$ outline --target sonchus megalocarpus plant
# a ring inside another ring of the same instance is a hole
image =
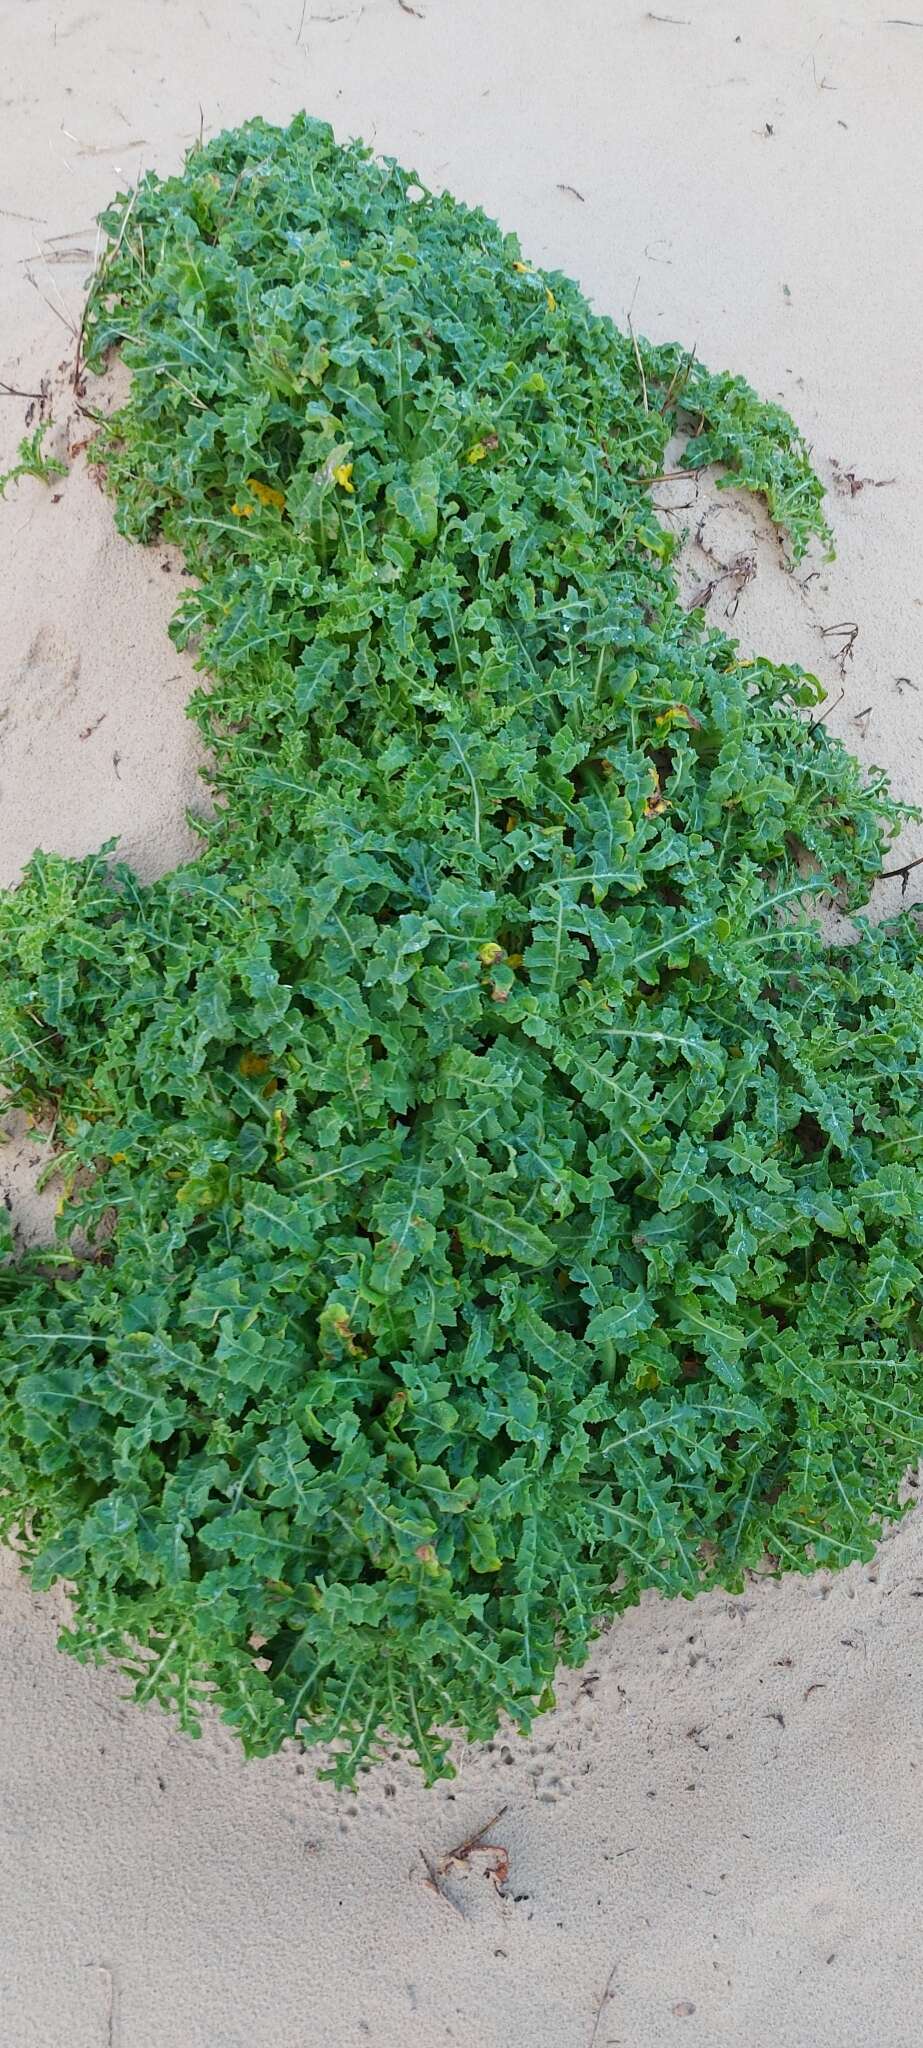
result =
[[[92,363],[122,353],[131,393],[99,442],[122,532],[176,543],[192,576],[173,631],[198,649],[204,679],[190,709],[210,749],[216,805],[197,860],[145,888],[106,851],[82,861],[39,855],[0,908],[2,1078],[16,1104],[54,1120],[63,1199],[57,1251],[6,1263],[1,1275],[0,1510],[40,1585],[73,1584],[72,1650],[114,1660],[190,1729],[211,1702],[257,1755],[294,1736],[330,1745],[341,1781],[395,1741],[438,1777],[453,1729],[487,1737],[503,1714],[525,1728],[562,1663],[579,1663],[600,1621],[651,1587],[685,1596],[765,1562],[800,1571],[867,1558],[923,1440],[920,939],[911,916],[830,951],[815,916],[823,891],[860,913],[901,814],[885,788],[808,717],[820,687],[799,669],[740,662],[734,642],[683,607],[648,488],[677,425],[691,429],[685,456],[761,493],[796,554],[826,529],[806,447],[784,412],[679,350],[624,338],[564,276],[543,274],[493,222],[301,115],[284,132],[254,120],[113,203],[85,330]]]

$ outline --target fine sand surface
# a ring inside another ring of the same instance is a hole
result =
[[[917,1512],[884,1545],[874,1566],[666,1606],[652,1596],[601,1640],[532,1737],[461,1753],[456,1782],[425,1793],[404,1764],[378,1770],[354,1798],[318,1784],[295,1754],[245,1766],[223,1730],[189,1743],[158,1713],[123,1703],[116,1674],[82,1670],[53,1648],[61,1600],[32,1597],[9,1557],[0,1568],[0,2048],[530,2048],[917,2048],[921,2037],[920,1826],[923,1762],[923,1522]],[[815,668],[839,702],[829,720],[908,797],[923,798],[923,407],[923,7],[903,0],[910,23],[887,22],[881,0],[630,0],[161,0],[0,0],[0,380],[32,392],[51,377],[60,449],[86,437],[59,364],[73,344],[98,208],[144,164],[172,170],[193,138],[259,112],[282,121],[303,105],[517,227],[532,258],[576,274],[598,307],[658,338],[677,337],[783,400],[805,428],[830,491],[839,560],[787,574],[754,508],[665,485],[659,499],[706,542],[686,567],[691,586],[755,549],[758,572],[740,593],[735,625],[744,643]],[[54,493],[27,479],[0,504],[0,880],[12,883],[35,844],[81,854],[113,836],[147,877],[192,851],[185,808],[203,801],[195,739],[182,714],[193,672],[165,636],[180,573],[169,553],[125,545],[80,452]],[[509,1850],[510,1880],[500,1895],[474,1853],[433,1891],[424,1870],[502,1809],[487,1839]],[[0,1178],[26,1234],[49,1212],[29,1194],[40,1153],[22,1139],[0,1152]],[[18,445],[27,401],[0,394],[0,469]],[[722,623],[742,575],[717,584],[710,611]],[[923,852],[923,828],[909,826],[902,858]]]

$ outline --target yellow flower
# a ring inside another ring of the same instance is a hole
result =
[[[247,481],[247,486],[263,506],[272,506],[281,511],[285,509],[285,497],[283,493],[267,485],[256,478],[250,477]]]
[[[249,505],[234,502],[231,507],[232,514],[242,518],[248,518],[252,515],[253,507]]]
[[[658,716],[655,722],[659,728],[671,729],[675,724],[683,723],[693,730],[701,730],[701,723],[692,713],[687,706],[681,703],[674,703],[663,713]]]
[[[353,462],[345,462],[334,468],[333,475],[335,481],[341,488],[349,493],[354,493],[354,486],[352,480]]]
[[[467,453],[466,460],[468,464],[475,464],[485,459],[487,451],[483,441],[477,441],[472,446]]]
[[[127,1161],[127,1154],[123,1151],[116,1151],[111,1156],[111,1162],[119,1164]]]
[[[515,261],[513,265],[514,270],[519,274],[528,274],[528,265],[521,261]]]
[[[556,301],[555,296],[550,288],[546,288],[546,298],[548,309],[553,312],[556,308]]]

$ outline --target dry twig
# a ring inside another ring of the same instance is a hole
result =
[[[840,669],[841,676],[845,676],[846,663],[853,659],[855,644],[860,630],[857,622],[843,621],[819,629],[822,638],[838,638],[843,642],[835,656]]]
[[[826,704],[822,712],[809,722],[808,731],[812,731],[817,727],[822,724],[831,711],[838,706],[845,696],[845,690],[841,690],[839,696]]]
[[[614,1994],[614,1985],[618,1964],[613,1963],[601,1997],[596,2008],[591,2035],[589,2036],[588,2048],[595,2048],[601,2023],[604,2013]]]
[[[445,1889],[440,1880],[439,1868],[433,1863],[421,1847],[419,1852],[426,1874],[424,1881],[426,1888],[431,1891],[463,1918],[466,1918],[461,1907],[450,1895]]]
[[[642,388],[642,401],[645,414],[649,412],[649,404],[647,384],[642,361],[633,325],[631,313],[628,313],[627,322]]]
[[[909,874],[923,863],[923,855],[899,866],[895,867],[889,870],[883,870],[879,876],[879,880],[891,879],[900,877],[902,881],[901,895],[905,895]]]
[[[28,281],[36,291],[49,311],[65,326],[72,337],[76,337],[77,331],[71,318],[66,309],[62,313],[53,303],[42,290],[31,270],[26,268],[26,276]]]
[[[890,486],[896,483],[896,478],[878,479],[871,477],[859,477],[854,470],[842,468],[836,459],[832,459],[831,464],[835,487],[844,493],[854,497],[867,487],[878,489]]]

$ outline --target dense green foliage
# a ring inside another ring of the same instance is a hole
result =
[[[0,1449],[3,1525],[19,1527],[37,1585],[73,1580],[77,1653],[114,1657],[189,1727],[210,1697],[256,1754],[295,1734],[333,1741],[344,1780],[388,1738],[410,1745],[430,1776],[445,1768],[445,1729],[488,1735],[503,1711],[525,1726],[561,1661],[579,1662],[598,1622],[650,1586],[684,1595],[767,1562],[800,1570],[867,1556],[923,1438],[919,1324],[923,1035],[919,941],[911,918],[825,952],[812,897],[866,901],[899,808],[803,710],[822,694],[802,671],[739,662],[734,643],[684,611],[646,488],[678,423],[693,429],[687,461],[718,461],[765,498],[798,553],[824,527],[806,449],[786,415],[672,350],[625,339],[563,277],[538,274],[491,222],[300,117],[284,134],[257,121],[193,153],[181,178],[147,179],[103,218],[111,241],[86,323],[93,360],[119,346],[133,373],[130,398],[102,443],[122,530],[176,541],[194,574],[174,629],[207,671],[192,711],[212,747],[218,806],[197,861],[145,889],[105,854],[80,862],[39,855],[0,909],[0,1050],[14,1099],[54,1125],[63,1199],[57,1262],[25,1259],[3,1271]]]

